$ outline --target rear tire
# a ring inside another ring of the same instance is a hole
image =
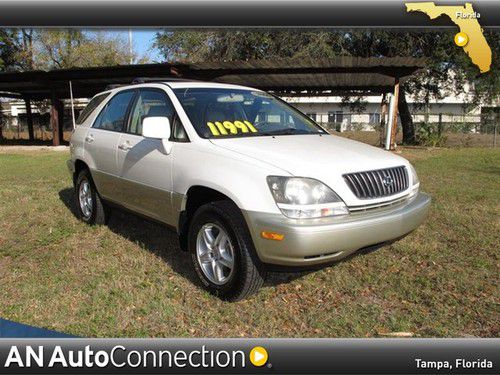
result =
[[[106,223],[108,215],[108,210],[98,193],[90,173],[89,169],[83,169],[78,175],[75,185],[75,205],[78,218],[91,225],[103,225]]]
[[[264,283],[266,272],[256,254],[252,240],[245,221],[238,207],[230,201],[216,201],[201,206],[194,214],[190,224],[188,236],[188,248],[195,271],[205,288],[213,294],[225,300],[236,301],[243,299],[257,291]]]

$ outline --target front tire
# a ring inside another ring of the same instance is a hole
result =
[[[203,205],[196,211],[190,224],[188,236],[188,247],[194,268],[200,280],[207,290],[221,298],[230,301],[241,300],[254,293],[262,286],[265,278],[266,272],[256,254],[250,234],[240,210],[230,201],[218,201]]]
[[[84,168],[78,175],[75,186],[75,205],[78,218],[91,225],[102,225],[106,223],[107,217],[107,209],[99,195],[93,181],[89,170]]]

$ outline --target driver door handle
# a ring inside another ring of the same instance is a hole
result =
[[[125,142],[119,145],[118,146],[119,149],[123,151],[127,151],[131,149],[133,147],[127,142]]]
[[[86,136],[85,141],[88,143],[92,143],[94,140],[94,138],[92,134],[90,134]]]

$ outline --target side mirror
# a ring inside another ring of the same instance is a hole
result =
[[[142,135],[147,138],[160,139],[169,139],[171,132],[170,122],[168,117],[145,117],[142,122]]]
[[[171,129],[170,122],[168,117],[161,117],[147,117],[143,119],[142,124],[142,133],[143,137],[153,139],[157,139],[161,140],[166,154],[170,153],[172,147],[172,143],[169,140],[171,133]]]

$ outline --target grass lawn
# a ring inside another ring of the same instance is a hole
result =
[[[90,227],[76,219],[71,208],[71,182],[65,166],[66,152],[43,151],[18,153],[6,151],[0,155],[0,317],[82,336],[98,337],[113,336],[149,337],[192,336],[215,337],[371,337],[399,331],[410,332],[417,336],[498,337],[500,324],[499,273],[500,149],[460,149],[404,150],[403,155],[411,160],[419,173],[423,189],[434,197],[430,215],[424,225],[401,241],[369,254],[356,256],[323,270],[304,274],[273,274],[263,289],[250,299],[234,304],[223,302],[203,291],[196,281],[187,254],[180,252],[175,235],[163,227],[115,210],[108,226]]]

